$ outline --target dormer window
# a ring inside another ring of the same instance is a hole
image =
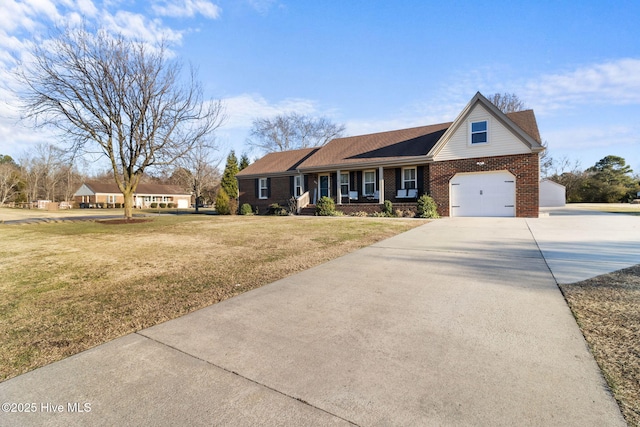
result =
[[[485,121],[471,122],[471,144],[481,144],[488,143],[488,123],[485,119]]]

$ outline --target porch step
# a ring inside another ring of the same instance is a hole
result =
[[[300,214],[298,215],[311,216],[315,216],[316,208],[317,207],[313,204],[310,204],[300,210]]]

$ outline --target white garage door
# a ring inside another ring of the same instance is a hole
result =
[[[501,172],[481,173],[457,174],[450,180],[450,201],[451,205],[450,216],[502,217],[515,217],[515,177],[507,171],[499,171]]]

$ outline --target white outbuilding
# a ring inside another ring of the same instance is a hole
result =
[[[547,179],[540,180],[539,193],[539,207],[563,207],[566,203],[566,188],[562,185]]]

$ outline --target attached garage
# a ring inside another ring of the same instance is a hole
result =
[[[498,171],[496,172],[470,173],[458,173],[450,180],[450,215],[461,217],[516,217],[516,181],[514,176],[507,171]]]

